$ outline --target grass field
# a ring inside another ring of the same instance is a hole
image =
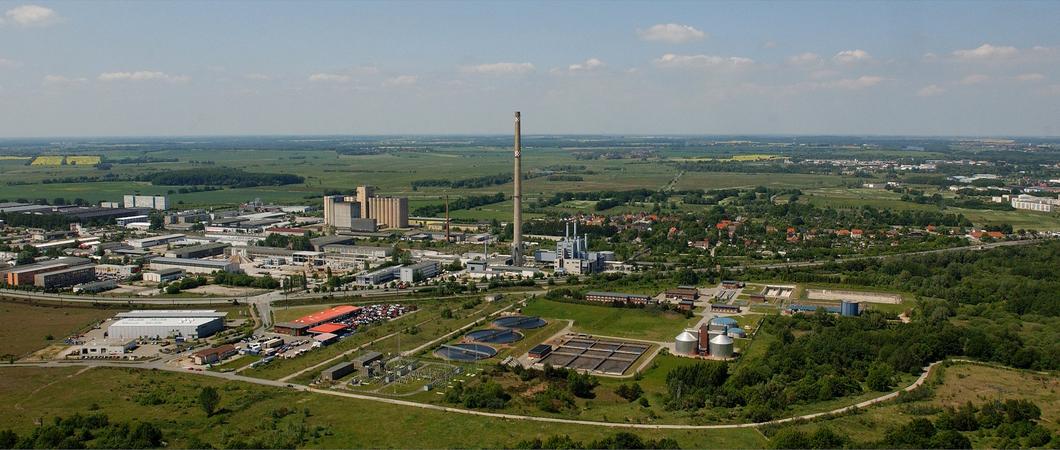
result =
[[[71,155],[66,157],[66,163],[69,165],[94,165],[100,163],[102,158],[97,155]]]
[[[71,307],[33,306],[26,303],[4,301],[0,303],[0,316],[4,319],[0,328],[0,355],[9,355],[22,356],[45,347],[53,342],[62,342],[63,338],[106,318],[114,314],[114,311],[90,308]],[[51,336],[53,340],[46,340],[47,336]]]
[[[573,319],[575,331],[607,336],[658,341],[670,341],[685,328],[693,325],[699,320],[698,316],[687,319],[682,315],[674,313],[661,313],[632,308],[624,308],[568,303],[543,299],[534,299],[522,310],[526,314],[555,319]]]
[[[621,430],[590,426],[516,421],[454,414],[360,400],[286,390],[187,374],[127,369],[91,369],[79,374],[80,369],[0,368],[0,413],[5,417],[4,425],[20,433],[28,433],[35,427],[34,420],[60,415],[105,413],[113,420],[133,421],[148,418],[160,426],[170,447],[184,448],[193,435],[218,448],[235,436],[271,436],[305,426],[310,437],[299,447],[325,448],[380,447],[415,448],[510,448],[520,441],[557,435],[568,435],[577,440],[599,439]],[[766,445],[766,439],[754,429],[684,431],[634,430],[644,438],[672,437],[684,448],[760,448]],[[207,385],[217,387],[221,395],[221,413],[207,419],[195,400],[200,388]],[[270,413],[283,407],[308,411],[308,418],[298,413],[275,421]],[[150,393],[157,393],[164,403],[152,404],[138,400]]]
[[[43,156],[38,156],[32,161],[31,165],[36,166],[57,166],[62,165],[65,158],[64,156],[42,155]]]
[[[1055,434],[1060,430],[1060,377],[1035,374],[1021,371],[970,364],[955,364],[945,369],[941,385],[936,386],[934,394],[931,398],[906,404],[892,403],[864,410],[857,414],[796,426],[809,432],[823,425],[849,434],[857,441],[867,441],[881,439],[888,428],[906,423],[914,418],[923,416],[910,413],[919,406],[954,407],[970,401],[974,404],[981,404],[991,400],[1024,399],[1031,400],[1041,408],[1042,416],[1040,423]],[[977,437],[977,433],[966,433],[975,448],[989,447],[989,443]]]

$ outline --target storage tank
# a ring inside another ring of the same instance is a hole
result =
[[[675,338],[675,349],[676,353],[684,355],[692,355],[696,354],[697,346],[699,338],[694,334],[688,331],[684,331]]]
[[[854,317],[859,315],[859,303],[857,302],[847,301],[845,300],[841,302],[841,306],[840,311],[842,316],[850,317]]]
[[[737,321],[729,317],[715,317],[710,320],[710,325],[723,325],[727,327],[733,327],[737,326]]]
[[[746,331],[741,328],[737,327],[733,327],[728,330],[728,336],[734,338],[747,338]]]
[[[733,356],[734,352],[734,342],[731,337],[724,335],[719,335],[710,339],[710,355],[721,358],[728,358]]]

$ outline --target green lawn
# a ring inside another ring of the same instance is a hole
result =
[[[574,331],[608,336],[659,341],[670,341],[684,329],[695,324],[700,317],[686,318],[682,315],[668,312],[664,313],[632,308],[621,308],[602,305],[589,305],[569,303],[542,299],[534,299],[522,310],[525,314],[554,319],[574,319]]]

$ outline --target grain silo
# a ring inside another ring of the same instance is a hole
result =
[[[731,337],[724,335],[720,335],[713,337],[710,341],[710,354],[715,357],[722,358],[731,358],[734,353],[734,342]]]
[[[675,350],[677,354],[684,355],[693,355],[697,353],[698,340],[699,340],[698,336],[686,330],[680,334],[675,338]]]

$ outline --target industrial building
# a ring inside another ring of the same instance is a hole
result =
[[[403,197],[384,197],[375,195],[373,186],[358,186],[355,196],[346,196],[336,195],[324,197],[324,213],[325,225],[342,230],[375,232],[377,227],[384,228],[408,228],[408,199]]]
[[[132,223],[143,222],[149,222],[149,215],[135,215],[133,216],[120,217],[115,219],[115,224],[119,226],[124,227]]]
[[[353,362],[341,362],[321,372],[320,378],[325,381],[336,381],[349,374],[354,372],[356,368]]]
[[[150,261],[150,268],[155,271],[174,268],[182,269],[188,273],[203,274],[208,274],[219,271],[230,272],[240,272],[239,265],[226,260],[211,260],[180,258],[156,257]]]
[[[96,274],[94,265],[80,265],[56,270],[39,273],[34,276],[34,285],[41,288],[48,289],[55,289],[67,287],[96,280]]]
[[[132,339],[126,340],[110,339],[104,340],[95,340],[87,342],[81,345],[77,353],[82,359],[107,358],[121,357],[137,348],[136,340]]]
[[[400,274],[401,266],[390,266],[392,267],[387,267],[363,274],[356,275],[356,285],[366,286],[383,284],[398,278]]]
[[[402,282],[411,283],[425,280],[438,275],[441,271],[441,265],[436,261],[424,261],[417,263],[408,265],[400,268],[400,278]]]
[[[91,260],[82,258],[64,257],[39,263],[17,266],[4,272],[4,282],[9,285],[14,286],[27,285],[35,283],[35,277],[39,274],[66,269],[71,267],[91,264]]]
[[[139,239],[131,239],[126,242],[130,247],[141,249],[170,244],[185,239],[185,234],[170,234],[166,235],[155,236]]]
[[[159,339],[179,336],[187,338],[195,339],[208,337],[222,330],[224,326],[224,320],[220,317],[133,317],[120,319],[111,324],[107,331],[109,339],[137,339],[144,338]]]
[[[592,291],[585,294],[585,300],[592,302],[609,303],[621,303],[639,305],[648,304],[652,299],[646,295],[608,292]]]
[[[577,275],[597,273],[603,270],[606,262],[605,253],[588,251],[588,235],[580,237],[577,234],[577,222],[573,223],[573,235],[571,235],[570,224],[565,224],[565,237],[558,242],[554,258],[554,268],[557,274],[572,274]],[[539,256],[545,259],[553,259],[552,255],[540,254],[535,254],[535,258]]]
[[[360,307],[348,305],[341,305],[304,316],[289,322],[282,322],[274,324],[274,332],[284,334],[297,335],[304,335],[311,329],[327,323],[336,322],[349,318],[357,314],[361,309]],[[332,334],[330,333],[321,333],[324,334]]]
[[[328,244],[322,246],[323,252],[348,256],[372,258],[386,258],[391,256],[394,250],[393,247],[377,246],[344,245],[342,244]]]
[[[698,289],[692,286],[679,286],[679,287],[666,290],[665,293],[665,298],[668,300],[688,300],[693,301],[699,299],[699,293]]]
[[[225,248],[231,245],[224,243],[208,243],[169,250],[165,254],[166,257],[175,258],[203,258],[220,255],[224,253]]]
[[[168,209],[168,202],[166,196],[134,195],[124,195],[123,202],[125,208],[149,208],[159,210],[164,210]]]
[[[162,283],[166,283],[177,280],[183,277],[185,273],[184,269],[176,268],[168,268],[152,271],[147,271],[143,272],[143,280],[147,282]]]

